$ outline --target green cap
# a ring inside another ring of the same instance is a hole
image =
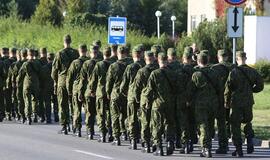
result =
[[[92,45],[99,46],[100,48],[101,44],[101,41],[100,40],[97,40],[93,41]]]
[[[40,48],[40,52],[43,53],[47,53],[47,48],[43,47],[45,48]]]
[[[155,54],[156,57],[160,51],[161,53],[161,46],[159,45],[154,45],[151,47],[151,51]]]
[[[146,51],[145,54],[145,56],[149,57],[153,57],[154,55],[155,54],[151,51]]]
[[[203,54],[209,55],[209,51],[207,50],[204,50],[200,51],[200,53],[205,53]]]
[[[158,54],[158,58],[162,59],[163,60],[167,60],[167,56],[166,53],[162,52],[161,52],[159,53]]]
[[[202,51],[197,55],[197,59],[203,59],[208,57],[208,54],[206,52],[202,52]]]
[[[237,57],[246,57],[246,53],[243,51],[237,51],[236,54]]]
[[[22,49],[20,52],[20,53],[22,57],[26,57],[27,55],[27,49]]]
[[[71,38],[72,37],[68,34],[64,36],[64,40],[65,42],[70,43],[72,42]]]
[[[224,51],[226,50],[220,49],[222,50],[218,50],[218,56],[222,56],[223,57],[227,56],[227,52]]]
[[[138,45],[134,47],[132,51],[133,52],[142,52],[142,48]]]
[[[142,44],[138,44],[137,47],[141,49],[139,50],[143,51],[141,52],[145,51],[145,46]]]
[[[183,55],[183,57],[192,57],[193,53],[193,48],[191,47],[185,47]]]
[[[107,46],[103,48],[103,52],[111,52],[111,47]]]
[[[2,50],[2,52],[9,52],[9,48],[3,47]]]
[[[167,54],[171,56],[176,56],[176,50],[174,48],[170,48],[167,50]]]
[[[15,48],[10,48],[10,50],[12,53],[16,53],[17,51],[17,49]]]
[[[126,51],[126,47],[124,46],[118,46],[117,52],[124,53]]]
[[[81,44],[80,43],[79,48],[83,50],[87,50],[87,45],[85,44]]]
[[[93,45],[90,46],[90,51],[93,52],[94,51],[98,51],[99,50],[99,46]]]
[[[53,60],[55,56],[55,54],[53,53],[49,53],[48,55],[48,59],[51,60]]]

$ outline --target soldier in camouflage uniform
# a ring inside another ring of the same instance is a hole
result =
[[[180,153],[183,153],[188,154],[188,153],[193,151],[193,144],[196,144],[198,140],[197,135],[197,130],[194,112],[194,105],[186,103],[185,103],[181,109],[180,111],[181,117],[180,115],[181,123],[181,140],[182,144],[184,144],[180,150]],[[184,51],[182,59],[183,61],[183,71],[186,76],[187,76],[187,80],[188,82],[191,81],[192,75],[194,72],[194,70],[192,60],[193,51],[191,47],[186,47]]]
[[[43,83],[39,86],[41,87],[40,97],[41,97],[39,106],[42,108],[44,108],[44,113],[46,117],[46,122],[47,124],[51,124],[51,115],[52,109],[51,104],[52,106],[52,101],[54,89],[53,87],[54,85],[53,79],[51,77],[52,63],[54,59],[54,54],[50,53],[47,58],[47,64],[43,65],[41,69],[40,80],[41,80],[47,83]]]
[[[23,63],[27,61],[27,51],[26,49],[22,49],[20,52],[21,56],[21,60],[16,62],[15,66],[14,67],[14,78],[16,91],[17,103],[18,106],[17,106],[19,114],[21,118],[21,122],[24,123],[25,123],[26,119],[24,111],[25,108],[23,96],[23,80],[25,79],[21,78],[20,81],[18,77],[19,73],[19,72],[23,64]]]
[[[11,115],[14,119],[15,117],[15,113],[12,101],[12,79],[11,81],[12,77],[13,66],[12,64],[17,61],[16,58],[16,50],[15,48],[11,48],[9,51],[9,58],[8,58],[4,60],[5,66],[5,73],[7,73],[7,75],[5,89],[4,94],[5,92],[5,97],[4,95],[6,106],[6,111],[7,119],[10,120],[11,120]]]
[[[86,55],[87,55],[87,46],[84,44],[79,46],[79,51],[80,57],[72,62],[69,68],[67,73],[66,84],[68,92],[69,95],[72,96],[72,103],[74,111],[73,118],[73,133],[77,135],[79,137],[81,137],[82,120],[81,116],[82,106],[83,105],[81,101],[79,101],[79,89],[80,75],[80,71],[84,62],[89,59]],[[77,134],[76,132],[77,130]]]
[[[96,115],[97,125],[101,134],[98,140],[98,142],[106,143],[106,134],[109,133],[109,143],[113,140],[112,136],[111,125],[111,118],[109,104],[109,99],[107,98],[106,89],[105,90],[106,84],[106,76],[108,69],[112,62],[110,61],[111,51],[111,47],[107,47],[103,50],[103,54],[104,60],[99,62],[96,64],[92,74],[90,82],[89,81],[90,87],[90,92],[92,97],[96,97],[96,109],[97,117]]]
[[[54,89],[55,93],[57,93],[59,109],[62,129],[61,128],[61,133],[68,134],[67,128],[69,125],[70,121],[68,99],[68,94],[66,86],[66,82],[67,70],[69,69],[71,62],[79,57],[78,51],[72,48],[71,49],[70,43],[71,45],[71,39],[70,35],[66,35],[64,38],[64,46],[65,48],[58,53],[57,53],[55,58],[53,62],[52,73],[52,77],[54,81]]]
[[[135,95],[133,91],[134,81],[134,79],[139,69],[143,67],[145,64],[144,59],[143,61],[142,56],[144,51],[141,46],[135,46],[132,52],[132,55],[134,63],[131,64],[127,66],[124,73],[122,82],[120,86],[120,93],[127,97],[127,116],[128,126],[129,136],[131,140],[131,144],[130,149],[136,150],[137,148],[137,141],[139,138],[139,129],[138,110],[140,105],[136,102]]]
[[[102,44],[100,40],[97,40],[93,41],[92,45],[98,47],[98,50],[97,59],[102,60],[103,60],[103,55],[101,51],[100,52],[102,45]]]
[[[156,156],[163,156],[162,135],[165,134],[167,143],[167,155],[173,154],[174,146],[173,146],[175,131],[175,117],[171,115],[174,113],[174,108],[173,101],[172,97],[176,94],[176,90],[177,86],[176,79],[177,77],[175,76],[173,71],[169,69],[167,59],[167,55],[164,53],[159,53],[158,57],[158,61],[160,68],[152,72],[148,80],[147,86],[144,94],[146,99],[146,108],[148,108],[152,103],[151,118],[152,131],[153,145],[157,147],[153,154]]]
[[[3,89],[5,84],[3,74],[4,76],[4,66],[5,68],[4,63],[1,59],[0,61],[0,122],[2,122],[4,118],[5,114],[4,115],[5,110],[4,105],[4,94]]]
[[[150,153],[150,140],[151,136],[150,131],[151,108],[152,104],[148,104],[148,108],[146,108],[145,98],[142,94],[146,87],[148,79],[152,71],[158,68],[158,67],[154,62],[155,60],[154,53],[148,50],[145,54],[145,58],[146,66],[145,66],[138,71],[135,77],[133,87],[133,92],[136,103],[140,104],[140,110],[141,114],[139,118],[140,118],[141,124],[141,132],[142,148],[142,152],[145,153],[145,152]]]
[[[91,96],[91,93],[89,85],[90,85],[89,82],[94,68],[97,62],[102,60],[103,58],[103,56],[101,60],[98,56],[98,46],[91,46],[90,51],[91,49],[90,56],[91,59],[84,62],[80,72],[80,83],[78,87],[79,89],[79,100],[84,102],[85,108],[85,113],[86,119],[85,117],[86,128],[87,134],[89,139],[92,140],[94,135],[94,127],[96,112],[96,105],[95,107],[96,102],[96,98]]]
[[[219,93],[216,89],[220,88],[220,84],[218,80],[218,74],[213,70],[209,68],[207,64],[208,62],[208,56],[202,51],[197,57],[198,68],[196,72],[192,76],[192,80],[189,86],[188,92],[190,92],[188,97],[192,97],[195,107],[195,115],[198,126],[200,130],[200,143],[202,148],[201,157],[212,157],[211,151],[212,145],[212,131],[214,127],[214,110],[218,105],[218,98]]]
[[[241,123],[245,123],[244,132],[245,136],[247,139],[247,154],[253,153],[254,149],[253,141],[254,133],[252,127],[252,123],[253,116],[252,107],[254,103],[253,93],[257,93],[263,90],[264,86],[264,83],[262,78],[256,70],[246,65],[246,53],[242,51],[237,51],[236,58],[238,66],[233,68],[229,75],[227,82],[226,82],[224,95],[225,97],[225,108],[232,108],[231,119],[232,135],[233,143],[237,149],[232,153],[232,157],[233,156],[243,157],[241,131]]]
[[[117,44],[113,44],[111,47],[111,58],[110,59],[112,63],[116,62],[118,60],[117,53],[118,45]]]
[[[39,82],[40,70],[41,68],[40,63],[36,63],[38,62],[34,60],[34,54],[35,54],[33,49],[29,49],[28,52],[28,61],[24,62],[19,72],[18,79],[19,82],[23,80],[23,96],[25,104],[25,115],[27,119],[27,124],[31,125],[32,121],[31,117],[33,112],[34,116],[37,114],[38,101],[39,87]]]
[[[233,65],[232,64],[228,62],[228,53],[223,50],[219,50],[218,53],[218,59],[219,63],[212,66],[212,69],[219,73],[219,81],[222,83],[221,88],[219,88],[220,94],[219,99],[219,103],[218,108],[215,109],[215,117],[217,121],[218,133],[218,137],[219,147],[216,151],[217,154],[226,154],[227,152],[228,146],[228,142],[226,126],[226,110],[224,106],[224,96],[225,84],[229,74],[231,70]]]
[[[118,49],[118,61],[112,64],[109,68],[107,73],[106,82],[106,93],[109,100],[110,98],[110,108],[111,112],[112,124],[113,133],[114,141],[111,145],[121,145],[120,136],[121,133],[126,133],[126,129],[125,122],[127,115],[127,105],[126,98],[120,92],[120,86],[123,79],[123,75],[125,70],[127,66],[131,63],[129,58],[127,56],[127,52],[128,54],[127,48],[123,46],[119,46]]]

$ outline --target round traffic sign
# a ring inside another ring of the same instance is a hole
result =
[[[239,5],[247,1],[245,0],[225,0],[226,2],[232,5]]]

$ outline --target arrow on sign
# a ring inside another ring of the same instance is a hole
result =
[[[237,17],[238,13],[239,13],[237,8],[235,7],[233,11],[234,15],[234,26],[232,26],[232,30],[233,28],[234,32],[238,32],[236,31],[240,28],[239,27],[237,24],[237,19],[238,15]]]

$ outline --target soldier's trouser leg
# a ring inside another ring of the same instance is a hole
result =
[[[129,101],[127,107],[128,105],[128,121],[129,131],[129,135],[131,139],[137,139],[140,138],[136,136],[138,136],[139,129],[139,125],[138,114],[139,104],[135,102],[135,100],[133,101]]]
[[[164,114],[165,129],[166,141],[169,142],[174,142],[175,138],[176,128],[176,114],[174,113],[176,110],[176,108],[169,105],[165,107],[164,106],[165,116]]]
[[[38,103],[38,96],[37,92],[29,89],[24,89],[24,97],[23,95],[25,102],[25,113],[26,117],[30,118],[32,114],[32,113],[36,114],[36,110]]]
[[[18,110],[21,117],[25,118],[25,114],[24,111],[25,107],[23,95],[23,88],[21,87],[19,88],[17,88],[17,92],[18,102]]]
[[[21,117],[20,116],[18,108],[18,101],[17,92],[17,88],[12,88],[12,97],[13,109],[15,113],[17,118]]]
[[[54,93],[52,96],[53,105],[53,109],[54,117],[56,118],[57,117],[58,119],[58,108],[59,110],[58,106],[58,102],[57,97]]]
[[[59,107],[60,123],[63,127],[66,127],[69,122],[70,122],[69,111],[68,94],[67,90],[65,86],[58,86],[57,93],[58,103]]]
[[[226,109],[226,125],[227,135],[229,139],[231,136],[231,124],[230,120],[231,122],[230,118],[231,110],[230,108],[228,109]]]
[[[188,112],[187,116],[188,114],[188,122],[189,126],[188,130],[190,137],[190,139],[193,144],[197,144],[198,142],[198,129],[195,116],[196,116],[195,113],[195,107],[193,106],[189,106],[188,109],[187,113]]]
[[[0,119],[1,121],[4,117],[4,97],[3,88],[0,87]]]
[[[120,103],[116,102],[120,100],[118,99],[112,99],[111,102],[110,107],[111,115],[112,125],[113,137],[115,138],[119,138],[120,136],[120,106],[118,104]]]
[[[218,110],[216,119],[217,119],[218,135],[218,139],[219,147],[222,149],[227,149],[228,145],[228,142],[226,126],[226,111],[224,107],[223,107]]]
[[[121,98],[120,102],[119,100],[118,103],[119,107],[120,105],[119,109],[120,107],[120,118],[119,116],[120,124],[120,132],[123,133],[127,132],[126,122],[127,116],[127,99],[125,98]]]
[[[47,122],[51,122],[51,114],[52,110],[51,103],[51,95],[49,94],[47,94],[45,98],[45,106],[46,120]]]
[[[86,104],[85,108],[86,116],[85,120],[86,126],[87,131],[88,131],[92,134],[94,134],[94,128],[96,113],[96,98],[92,97],[86,97]]]
[[[164,133],[165,128],[164,121],[165,113],[164,109],[160,108],[156,108],[152,107],[151,114],[152,114],[151,117],[151,126],[153,127],[152,134],[153,144],[159,146],[162,144],[162,136]]]
[[[178,116],[176,116],[181,118],[176,118],[179,120],[181,121],[177,121],[177,125],[176,130],[177,128],[177,133],[180,133],[181,138],[181,142],[184,144],[188,143],[190,139],[190,133],[189,126],[190,128],[188,113],[188,108],[180,108],[182,109],[178,109],[180,110],[176,112],[180,112],[177,114],[181,114]],[[181,127],[179,130],[179,126]]]
[[[108,120],[107,118],[109,113],[107,112],[109,108],[109,101],[107,99],[100,97],[102,98],[97,98],[96,101],[96,113],[97,113],[96,117],[97,123],[99,130],[102,134],[107,134],[109,128],[107,128],[107,124],[106,126]]]
[[[141,121],[141,136],[142,142],[150,142],[151,135],[150,130],[151,113],[151,108],[149,109],[144,108],[146,107],[141,107],[141,119],[140,117]]]
[[[82,118],[81,114],[82,110],[82,102],[80,102],[78,98],[78,94],[74,94],[72,98],[73,106],[73,127],[77,129],[81,129],[82,127]]]
[[[12,112],[12,89],[10,88],[4,90],[5,96],[4,94],[5,104],[5,111],[7,116],[11,116]]]
[[[68,96],[69,111],[70,120],[73,122],[74,120],[74,117],[73,119],[74,115],[74,107],[73,100],[73,96]]]
[[[106,127],[108,131],[108,134],[112,135],[112,123],[111,116],[110,105],[110,101],[109,100],[105,100],[107,101],[108,108],[107,106],[106,113]]]
[[[211,149],[212,147],[212,139],[211,130],[213,126],[210,126],[214,123],[211,121],[214,121],[214,114],[212,112],[214,111],[209,111],[212,109],[206,109],[208,108],[203,109],[197,108],[195,110],[196,119],[200,130],[200,143],[202,148],[206,148]]]
[[[231,124],[232,136],[233,142],[236,147],[242,146],[241,128],[241,123],[246,123],[244,130],[246,136],[249,135],[253,137],[254,134],[251,123],[253,117],[252,112],[252,106],[238,107],[232,107],[231,122],[232,122]]]

